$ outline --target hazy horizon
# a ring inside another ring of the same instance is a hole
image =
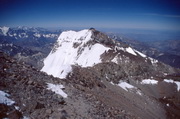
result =
[[[8,26],[12,27],[17,26],[45,27],[46,28],[60,27],[69,28],[67,27],[74,28],[91,28],[89,27],[112,29],[138,29],[161,30],[180,30],[180,0],[138,0],[134,1],[130,0],[92,0],[88,1],[80,0],[0,0],[0,11],[1,17],[0,22],[0,26]]]

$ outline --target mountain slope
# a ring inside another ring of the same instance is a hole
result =
[[[112,82],[108,82],[107,79],[100,75],[95,71],[96,67],[85,68],[77,67],[73,67],[73,71],[65,80],[46,75],[45,73],[40,72],[34,68],[17,62],[1,52],[0,53],[0,72],[1,76],[0,81],[0,98],[8,99],[7,102],[0,102],[0,108],[1,106],[0,114],[1,118],[14,118],[18,119],[22,118],[52,118],[57,119],[61,118],[72,119],[77,118],[77,119],[81,118],[90,119],[88,118],[109,119],[116,119],[123,118],[127,119],[138,118],[144,119],[161,118],[178,119],[180,116],[178,113],[179,109],[179,94],[175,83],[169,83],[174,81],[172,80],[167,80],[155,82],[153,79],[148,79],[153,83],[148,83],[148,80],[143,80],[143,83],[134,79],[129,79],[128,83],[122,80],[118,85]],[[169,76],[168,78],[173,78]]]
[[[18,119],[25,118],[31,119],[32,118],[40,118],[46,119],[50,118],[57,119],[62,118],[60,119],[89,118],[102,118],[106,117],[112,113],[107,107],[101,106],[102,102],[99,101],[91,92],[88,88],[82,86],[66,80],[60,80],[51,76],[49,76],[27,65],[20,63],[1,52],[0,53],[0,76],[1,74],[0,81],[0,118],[14,118]],[[120,115],[128,117],[128,115],[122,114]],[[1,100],[5,98],[7,100]]]
[[[78,32],[72,31],[67,31],[62,33],[59,37],[54,47],[50,53],[44,61],[44,66],[41,71],[43,71],[56,77],[62,78],[66,78],[72,84],[76,84],[79,89],[86,91],[87,87],[101,102],[109,108],[113,107],[113,108],[118,109],[120,113],[124,112],[119,110],[127,110],[130,115],[130,118],[137,117],[150,119],[153,118],[178,118],[180,115],[176,112],[180,109],[178,105],[180,104],[179,96],[180,83],[178,77],[173,77],[168,74],[179,73],[179,70],[173,68],[145,55],[138,51],[121,42],[113,40],[106,35],[94,29],[87,30],[83,30]],[[116,114],[112,113],[116,118],[120,118]],[[125,101],[129,100],[129,102]]]
[[[123,42],[129,45],[133,48],[138,50],[139,51],[140,51],[148,56],[158,60],[173,67],[178,68],[180,67],[180,63],[179,48],[179,44],[180,40],[164,40],[148,41],[148,43],[145,39],[144,43],[143,41],[139,41],[136,39],[141,37],[134,38],[137,40],[135,40],[132,38],[127,38],[128,34],[127,36],[123,36],[122,34],[117,34],[107,33],[112,39],[117,40],[121,42]],[[149,39],[147,37],[143,38],[146,39],[146,38]]]

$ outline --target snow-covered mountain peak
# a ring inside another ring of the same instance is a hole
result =
[[[148,57],[145,55],[136,50],[121,42],[116,41],[110,38],[105,34],[94,29],[85,29],[87,30],[77,31],[79,32],[73,31],[68,31],[62,32],[50,53],[45,59],[44,62],[44,67],[40,70],[45,72],[48,74],[55,76],[55,77],[66,78],[67,74],[71,72],[72,70],[72,65],[77,65],[81,67],[92,67],[100,63],[114,63],[121,66],[128,67],[126,66],[135,68],[139,66],[139,64],[146,66],[146,65],[150,65],[150,67],[155,67],[158,65],[158,61]]]
[[[44,61],[44,66],[42,69],[42,71],[46,72],[49,74],[51,74],[56,77],[65,78],[67,74],[71,71],[71,65],[78,65],[82,67],[88,67],[102,62],[101,55],[111,48],[109,48],[99,43],[88,43],[94,40],[92,37],[92,31],[90,30],[83,30],[78,32],[72,31],[68,31],[62,32],[58,39],[56,44],[55,44],[53,49],[48,56]]]
[[[92,32],[90,30],[86,29],[85,30],[77,31],[79,32],[73,31],[66,31],[62,32],[58,39],[58,42],[65,42],[63,41],[72,42],[86,42],[90,40],[91,38]]]
[[[84,46],[87,42],[92,40],[92,34],[91,30],[86,29],[84,30],[78,31],[78,32],[70,30],[71,31],[65,31],[61,33],[51,53],[55,52],[59,47],[60,49],[62,45],[69,45],[67,46],[72,47],[76,49],[77,48],[83,47],[83,44]]]
[[[93,28],[89,28],[91,29],[87,29],[76,32],[77,31],[66,31],[62,32],[57,41],[57,42],[59,45],[64,42],[72,42],[77,44],[78,43],[80,45],[86,45],[84,44],[88,43],[88,45],[92,45],[98,43],[99,43],[106,46],[115,45],[115,41],[111,39],[106,35],[105,34],[100,32]],[[78,45],[74,46],[77,47],[77,46]]]

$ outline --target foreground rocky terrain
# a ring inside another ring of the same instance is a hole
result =
[[[11,119],[26,118],[59,118],[63,119],[68,118],[97,118],[107,116],[108,109],[104,110],[104,107],[100,104],[102,104],[95,96],[91,94],[90,89],[86,88],[79,84],[71,84],[66,80],[54,78],[36,70],[36,69],[26,65],[17,63],[16,61],[8,57],[1,52],[1,81],[0,79],[1,88],[0,90],[5,92],[9,94],[8,98],[14,102],[10,105],[5,105],[8,103],[1,103],[1,108],[0,112],[1,118],[7,117]],[[64,97],[51,91],[46,88],[48,88],[47,83],[50,83],[55,85],[62,84],[66,87],[62,89],[69,95],[66,97]],[[3,100],[6,102],[8,101]]]
[[[19,63],[14,60],[1,52],[0,58],[1,64],[1,69],[0,90],[5,92],[9,94],[8,99],[15,101],[9,105],[6,103],[0,103],[1,108],[0,112],[1,118],[7,117],[11,119],[30,118],[51,118],[60,119],[89,118],[107,119],[112,118],[116,119],[123,118],[121,119],[144,118],[148,119],[157,118],[168,118],[177,119],[180,117],[179,113],[178,113],[180,109],[179,105],[180,101],[179,89],[177,89],[177,85],[174,83],[168,83],[162,80],[164,78],[170,78],[176,80],[180,78],[176,76],[169,76],[161,78],[160,77],[156,78],[159,82],[157,84],[149,83],[142,84],[139,80],[142,77],[135,77],[131,79],[126,79],[126,84],[130,86],[130,88],[128,86],[123,88],[114,83],[106,81],[109,79],[104,78],[99,75],[91,68],[87,68],[75,67],[73,73],[69,74],[68,78],[64,79],[54,78],[43,73],[27,65]],[[63,91],[67,94],[67,97],[55,93],[51,90],[48,89],[48,83],[56,85],[64,85]],[[123,79],[121,83],[125,83]],[[133,85],[135,87],[131,87]]]

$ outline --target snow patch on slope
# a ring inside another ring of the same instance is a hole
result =
[[[148,57],[146,55],[136,50],[134,51],[140,55],[140,56],[146,58],[144,57]]]
[[[154,59],[149,57],[150,60],[152,64],[154,64],[158,63],[158,60]]]
[[[9,94],[4,92],[5,91],[0,91],[0,103],[2,104],[11,105],[15,103],[16,102],[12,100],[7,97],[10,96]]]
[[[92,48],[86,47],[83,52],[80,56],[75,62],[75,64],[77,63],[79,65],[83,67],[85,67],[92,66],[96,64],[101,63],[101,55],[106,51],[110,49],[111,48],[108,48],[100,44],[96,44],[91,47]]]
[[[136,88],[134,86],[129,84],[130,83],[122,82],[121,82],[117,85],[119,86],[125,90],[128,91],[128,89]]]
[[[125,90],[127,91],[131,90],[132,92],[134,90],[136,94],[141,95],[142,95],[141,91],[136,87],[126,82],[121,82],[123,81],[119,82],[118,86],[119,86]],[[113,84],[113,83],[112,82],[112,84]]]
[[[118,56],[117,55],[110,61],[115,63],[118,64]]]
[[[126,48],[126,50],[127,52],[136,56],[137,56],[137,55],[131,47],[130,47]]]
[[[164,79],[165,82],[170,83],[175,83],[177,86],[177,90],[180,91],[180,82],[171,80],[172,79],[167,80],[169,79]]]
[[[142,80],[141,84],[157,84],[158,82],[158,81],[151,79],[145,79],[143,80]]]
[[[48,88],[47,89],[52,91],[56,93],[57,94],[61,95],[62,97],[67,98],[68,95],[62,90],[64,87],[63,85],[56,85],[51,83],[47,83]]]

